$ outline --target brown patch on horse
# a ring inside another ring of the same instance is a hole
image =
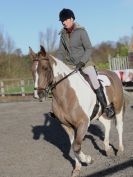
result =
[[[53,97],[52,108],[55,115],[57,116],[61,123],[68,127],[73,128],[75,131],[75,140],[73,144],[73,149],[75,153],[79,153],[81,149],[81,144],[84,137],[87,131],[89,122],[88,116],[85,113],[80,105],[74,90],[71,87],[68,79],[65,79],[57,85],[55,89],[53,89]]]
[[[116,73],[108,70],[103,70],[98,73],[101,74],[106,75],[109,79],[111,83],[111,85],[110,86],[106,86],[106,92],[110,103],[113,103],[115,110],[116,113],[119,113],[124,103],[123,94],[123,88],[121,80],[119,79]]]
[[[84,112],[79,104],[77,97],[74,90],[70,86],[69,80],[67,79],[64,80],[58,84],[56,86],[52,91],[53,95],[53,99],[52,106],[54,114],[58,117],[60,121],[66,125],[72,126],[76,128],[78,127],[81,122],[85,120],[88,126],[88,120],[87,116]],[[54,79],[52,74],[51,73],[53,65],[54,63],[55,65],[57,64],[53,57],[50,55],[46,54],[46,55],[41,51],[37,54],[39,54],[39,64],[38,69],[39,71],[42,67],[43,68],[42,72],[39,78],[41,84],[40,87],[44,88],[47,82],[51,82]],[[55,79],[58,81],[63,78],[63,77],[64,76],[60,75]],[[45,80],[43,79],[44,77],[45,79]]]
[[[74,151],[78,153],[79,152],[81,148],[81,144],[84,137],[87,131],[88,125],[88,121],[89,121],[88,117],[80,105],[78,99],[74,90],[71,86],[68,79],[64,79],[66,80],[63,80],[52,89],[53,98],[52,102],[52,106],[53,112],[60,121],[63,124],[69,127],[74,128],[74,130],[76,130],[75,140],[73,146]],[[45,88],[54,78],[53,75],[51,75],[53,64],[53,63],[56,64],[56,62],[54,62],[54,58],[47,55],[46,56],[39,60],[38,71],[40,71],[39,84],[40,82],[39,87]],[[64,77],[65,76],[60,75],[54,79],[58,81]]]
[[[43,60],[48,60],[50,63],[52,67],[54,63],[56,66],[56,61],[54,59],[52,55],[47,54],[43,46],[40,45],[40,52],[39,50],[38,55],[39,61],[40,59],[43,63]]]
[[[52,108],[53,106],[53,111],[57,116],[59,119],[59,120],[65,124],[70,126],[70,125],[76,128],[80,125],[81,121],[86,121],[86,122],[88,126],[88,120],[87,116],[84,112],[79,104],[77,97],[74,90],[70,86],[68,79],[66,79],[57,85],[55,89],[53,89],[53,101]]]

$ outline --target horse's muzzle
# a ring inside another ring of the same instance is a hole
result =
[[[45,89],[38,88],[38,95],[41,100],[43,98],[46,97],[46,93]]]

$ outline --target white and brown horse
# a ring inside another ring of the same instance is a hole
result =
[[[105,150],[107,155],[112,153],[112,149],[109,143],[109,136],[111,125],[111,120],[106,117],[104,113],[102,113],[102,109],[100,103],[98,103],[99,106],[97,111],[94,115],[93,113],[95,106],[97,103],[97,99],[96,95],[93,90],[89,84],[80,73],[79,71],[75,71],[71,70],[68,66],[58,59],[46,53],[46,52],[42,45],[40,51],[34,56],[39,60],[38,67],[38,93],[40,97],[50,88],[51,88],[53,96],[52,104],[52,108],[53,112],[59,120],[66,131],[70,139],[71,144],[75,155],[75,167],[72,174],[72,177],[78,176],[80,171],[81,165],[83,163],[89,164],[92,162],[92,158],[90,155],[86,155],[82,152],[81,147],[82,142],[87,132],[93,114],[93,119],[99,119],[103,124],[105,128],[105,136],[104,140]],[[121,82],[117,75],[113,72],[107,70],[103,72],[108,78],[108,86],[103,86],[106,98],[108,103],[112,103],[114,105],[115,113],[116,127],[118,132],[119,138],[119,144],[118,153],[122,153],[124,150],[122,132],[123,134],[123,113],[124,103],[123,90]]]

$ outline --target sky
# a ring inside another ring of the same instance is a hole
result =
[[[68,8],[74,11],[76,19],[75,21],[86,28],[92,44],[94,46],[102,42],[111,41],[117,41],[124,36],[131,36],[133,29],[132,30],[133,24],[133,0],[54,0],[20,0],[22,1],[16,0],[0,0],[0,29],[4,34],[8,34],[14,42],[16,48],[20,48],[23,54],[28,54],[29,46],[31,46],[33,50],[37,52],[39,49],[39,32],[46,32],[47,29],[50,28],[59,32],[62,27],[62,25],[59,19],[59,12],[64,8]]]

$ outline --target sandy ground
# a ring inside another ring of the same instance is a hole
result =
[[[26,101],[5,103],[0,103],[0,177],[70,177],[74,162],[73,159],[73,153],[70,149],[69,141],[67,135],[61,127],[58,121],[48,115],[50,108],[51,102],[47,101],[41,102],[31,100]],[[130,103],[126,109],[126,112],[124,120],[124,132],[123,136],[125,148],[125,152],[123,156],[119,157],[115,155],[108,157],[105,155],[103,143],[104,131],[103,127],[99,121],[93,122],[89,128],[88,132],[82,145],[82,149],[86,154],[90,154],[94,158],[94,163],[88,166],[83,166],[81,170],[81,177],[107,177],[111,176],[116,177],[133,177],[133,108],[129,107],[133,104],[133,97],[131,97]],[[110,137],[110,142],[113,147],[114,153],[117,151],[118,143],[118,139],[117,132],[115,126],[112,121],[112,127]]]

